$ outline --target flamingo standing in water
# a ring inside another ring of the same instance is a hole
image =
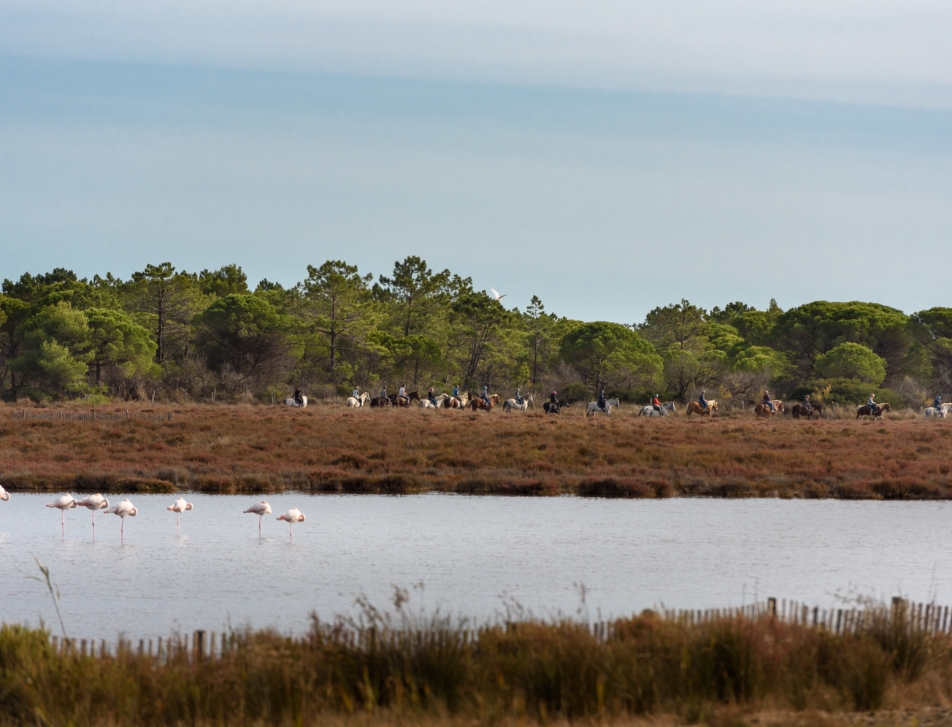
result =
[[[193,504],[188,502],[180,496],[173,504],[167,507],[167,510],[176,513],[177,533],[179,530],[179,516],[182,512],[194,509],[193,508]]]
[[[61,525],[63,537],[65,537],[65,511],[77,507],[77,502],[71,495],[67,494],[60,497],[52,503],[48,503],[45,505],[49,508],[55,508],[60,509],[62,514],[61,519]]]
[[[296,508],[292,508],[280,516],[276,517],[278,521],[283,520],[289,522],[289,536],[291,541],[293,542],[293,534],[292,527],[294,522],[304,522],[307,517]]]
[[[10,499],[10,495],[0,484],[0,501],[7,501]]]
[[[132,505],[131,501],[127,498],[106,510],[106,513],[118,515],[122,518],[121,533],[121,540],[124,540],[124,521],[127,516],[135,517],[138,512],[136,507]]]
[[[250,513],[259,515],[259,539],[261,536],[261,523],[263,516],[272,512],[271,507],[267,501],[261,501],[260,503],[256,503],[243,512],[246,513]]]
[[[77,502],[77,506],[82,506],[87,508],[92,511],[92,522],[93,538],[95,538],[95,511],[105,509],[109,507],[109,501],[99,493],[92,495],[88,496],[84,499]]]

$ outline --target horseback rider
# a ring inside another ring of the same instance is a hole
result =
[[[400,388],[399,386],[397,397],[398,403],[402,401],[404,404],[409,405],[409,399],[406,395],[406,391],[405,384],[401,384]]]
[[[556,397],[558,393],[554,390],[553,390],[550,395],[550,403],[556,406],[558,406],[559,405]]]
[[[387,399],[388,398],[386,386],[383,386],[383,387],[380,394],[381,398]]]
[[[515,394],[515,401],[521,406],[523,405],[524,401],[521,395],[520,390],[521,389],[517,388]]]
[[[455,385],[454,386],[452,390],[452,395],[455,399],[459,397],[459,384]]]
[[[875,393],[871,393],[868,400],[866,405],[870,410],[870,411],[874,413],[878,410],[878,406],[874,400]]]
[[[699,396],[699,403],[703,410],[708,411],[709,409],[709,405],[706,399],[706,392],[702,389]]]
[[[597,404],[598,408],[604,410],[606,409],[606,403],[604,390],[601,390],[599,396]]]
[[[491,403],[490,398],[488,392],[488,385],[483,385],[480,395],[481,399],[483,400],[487,407],[489,407]]]
[[[433,387],[430,387],[428,393],[428,399],[431,404],[435,407],[437,406],[437,403]]]
[[[355,388],[352,393],[353,398],[360,400],[360,398],[359,387],[354,386],[356,387]]]
[[[299,387],[295,389],[293,396],[294,400],[298,406],[303,406],[304,402],[301,390]]]
[[[661,403],[659,399],[659,395],[656,393],[651,401],[651,405],[655,411],[657,411],[660,415],[662,412]]]
[[[764,405],[769,407],[772,413],[775,413],[775,406],[767,390],[765,390],[763,397],[763,401]]]
[[[813,408],[810,399],[809,394],[806,394],[802,403],[803,407],[808,414],[812,412]]]
[[[933,403],[933,407],[938,410],[943,410],[942,399],[941,395],[936,395]]]

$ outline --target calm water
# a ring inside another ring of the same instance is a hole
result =
[[[267,497],[275,513],[264,520],[263,539],[258,539],[258,517],[241,513],[256,497],[189,495],[196,509],[181,516],[181,534],[176,534],[175,515],[164,510],[173,496],[131,495],[140,515],[126,520],[125,544],[120,545],[118,517],[97,513],[96,541],[91,540],[90,513],[84,509],[68,511],[65,541],[61,536],[59,511],[43,507],[53,496],[17,494],[0,506],[0,619],[11,622],[56,624],[49,593],[40,581],[33,556],[49,567],[62,596],[61,609],[70,635],[96,638],[165,636],[172,630],[220,630],[227,625],[273,626],[285,631],[303,632],[312,609],[324,616],[353,612],[355,598],[364,593],[375,604],[388,605],[394,585],[411,589],[413,605],[484,619],[496,616],[513,600],[540,616],[576,613],[580,605],[579,584],[585,584],[587,615],[594,619],[663,604],[681,608],[724,607],[776,595],[826,607],[836,603],[837,594],[894,595],[952,603],[952,562],[948,531],[952,504],[757,500],[726,501],[698,500],[629,501],[564,498],[510,498],[427,495],[402,497],[282,495]],[[307,514],[307,522],[294,526],[294,542],[289,544],[287,525],[274,517],[294,505]]]

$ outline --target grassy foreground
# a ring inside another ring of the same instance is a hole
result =
[[[952,698],[952,653],[948,636],[915,629],[882,611],[857,633],[837,634],[764,616],[722,618],[699,623],[663,619],[651,612],[615,622],[608,638],[595,638],[586,626],[570,621],[503,624],[472,633],[442,617],[393,624],[372,614],[354,630],[355,623],[313,621],[309,635],[297,640],[270,632],[233,633],[229,647],[212,658],[200,659],[181,651],[160,659],[128,649],[95,656],[55,651],[46,632],[7,625],[0,627],[0,724],[162,725],[167,724],[372,724],[379,718],[385,724],[509,724],[518,721],[585,721],[610,724],[746,724],[757,714],[764,724],[849,724],[852,711],[899,710],[881,724],[903,724],[903,708],[939,710]]]
[[[658,497],[681,496],[746,497],[765,496],[862,499],[948,499],[952,494],[952,422],[916,419],[878,421],[777,419],[766,421],[743,417],[643,419],[630,410],[586,420],[577,411],[561,416],[445,411],[348,409],[327,406],[296,410],[281,407],[207,406],[184,408],[144,408],[139,411],[171,413],[171,421],[42,421],[14,419],[12,407],[0,407],[0,484],[9,490],[133,492],[187,489],[206,492],[263,492],[290,489],[315,492],[402,493],[429,491],[531,495],[573,494],[614,497]]]

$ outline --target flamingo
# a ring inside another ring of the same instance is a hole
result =
[[[293,534],[292,527],[294,522],[304,522],[307,517],[296,508],[292,508],[280,516],[276,517],[278,521],[283,520],[289,522],[289,535],[291,540],[293,541]]]
[[[10,499],[10,495],[0,484],[0,501],[7,501]]]
[[[92,521],[93,537],[95,537],[95,511],[105,509],[109,507],[109,501],[100,494],[97,493],[77,502],[77,506],[82,506],[87,508],[92,511],[91,515]]]
[[[267,501],[261,501],[260,503],[256,503],[243,512],[246,513],[259,514],[259,539],[261,536],[261,523],[263,516],[272,512],[271,507]]]
[[[504,294],[500,295],[495,289],[490,288],[491,293],[492,292],[493,296],[496,301],[500,301],[503,298],[508,294]]]
[[[193,504],[188,502],[180,496],[173,504],[167,507],[167,510],[176,513],[177,532],[179,529],[179,517],[180,513],[193,509]]]
[[[124,539],[124,521],[127,516],[135,517],[138,512],[136,507],[132,505],[131,501],[127,498],[106,510],[106,513],[118,515],[122,518],[121,533],[121,539]]]
[[[71,495],[67,494],[60,497],[52,503],[48,503],[45,505],[49,508],[55,508],[60,509],[62,514],[61,519],[61,525],[63,536],[65,538],[65,511],[77,507],[77,502]]]

